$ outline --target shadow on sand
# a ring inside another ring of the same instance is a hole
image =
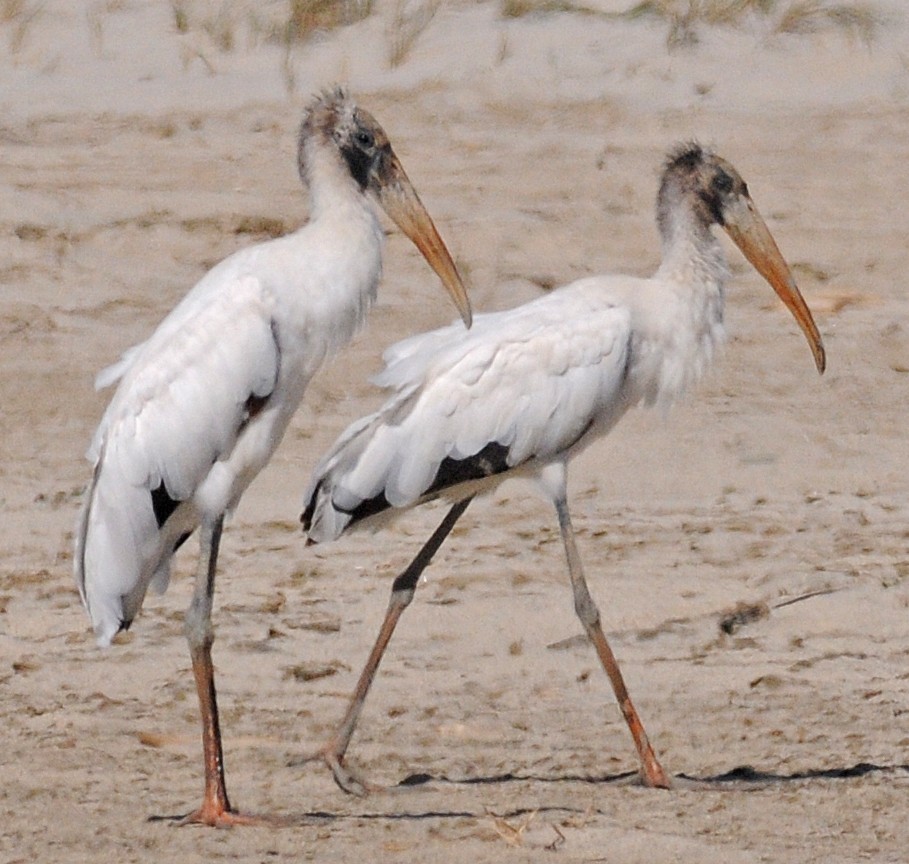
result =
[[[909,775],[909,765],[884,765],[862,762],[854,765],[836,768],[812,769],[788,773],[759,770],[751,766],[740,766],[718,775],[700,777],[680,774],[673,776],[673,790],[749,791],[787,784],[818,780],[843,780],[875,775]],[[545,784],[577,783],[624,786],[641,785],[637,772],[597,775],[563,775],[543,776],[508,772],[503,774],[466,778],[455,778],[424,773],[411,774],[386,791],[397,794],[423,787],[427,791],[446,785],[464,786],[505,784],[518,782]],[[312,811],[264,818],[274,827],[297,827],[353,820],[375,821],[477,818],[488,816],[489,810],[430,809],[337,811]],[[495,814],[503,818],[512,818],[534,813],[570,813],[585,814],[603,812],[596,809],[571,807],[566,805],[545,805],[533,807],[517,807]],[[179,821],[179,817],[150,817],[149,821]]]

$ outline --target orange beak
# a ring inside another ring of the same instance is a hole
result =
[[[724,228],[748,260],[771,286],[793,315],[809,342],[818,372],[823,374],[826,364],[825,351],[821,337],[812,315],[799,290],[789,267],[783,258],[769,230],[750,198],[742,196],[734,209],[728,210]]]
[[[470,328],[472,321],[472,312],[467,292],[455,265],[429,214],[425,208],[396,156],[392,150],[384,161],[382,175],[375,189],[378,201],[389,216],[415,245],[439,277],[452,299],[466,327]]]

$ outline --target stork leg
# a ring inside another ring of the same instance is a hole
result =
[[[616,659],[601,627],[599,611],[590,595],[576,543],[565,496],[560,496],[554,501],[566,554],[574,598],[575,610],[596,650],[600,661],[608,677],[632,736],[640,759],[642,780],[647,787],[670,788],[670,779],[660,764],[648,739],[642,723],[632,702]]]
[[[296,765],[321,759],[328,765],[338,786],[347,793],[361,797],[379,788],[357,777],[343,762],[378,667],[402,614],[412,601],[419,578],[473,498],[469,497],[453,505],[441,523],[408,566],[394,581],[388,607],[373,648],[362,671],[342,721],[325,744],[312,754],[290,763]]]
[[[188,642],[200,707],[205,778],[204,796],[200,807],[182,819],[183,824],[196,823],[219,827],[226,827],[239,824],[257,824],[264,820],[239,814],[232,809],[226,791],[222,746],[211,652],[214,637],[211,618],[217,560],[223,525],[223,515],[212,523],[204,522],[200,530],[200,559],[195,579],[194,592],[185,617],[185,634]]]

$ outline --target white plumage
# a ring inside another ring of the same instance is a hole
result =
[[[616,418],[629,355],[630,311],[616,302],[619,292],[602,290],[600,279],[591,277],[508,312],[477,315],[468,335],[452,327],[408,339],[386,352],[386,369],[374,380],[395,393],[378,413],[346,433],[314,472],[314,481],[321,484],[318,502],[330,493],[331,503],[316,503],[308,534],[315,543],[337,538],[362,503],[383,495],[392,508],[408,507],[420,499],[433,485],[444,459],[463,463],[493,441],[507,450],[507,465],[511,468],[559,456],[593,437],[581,435],[594,420],[602,433]]]
[[[296,405],[287,400],[256,421],[254,429],[243,430],[248,401],[291,389],[290,371],[305,382],[318,367],[298,362],[295,370],[283,362],[272,324],[278,306],[266,279],[248,274],[250,250],[241,250],[208,275],[148,340],[103,377],[122,381],[99,426],[88,455],[96,467],[79,534],[82,545],[77,574],[100,644],[104,645],[138,613],[150,578],[160,592],[166,588],[173,545],[187,531],[193,531],[206,513],[220,514],[234,506],[248,483],[268,460]],[[158,527],[151,492],[163,486],[169,498],[180,503],[164,524]],[[241,430],[246,432],[242,448],[236,447]]]
[[[191,818],[213,824],[237,821],[226,799],[210,656],[210,607],[222,520],[271,457],[300,402],[308,382],[324,361],[347,343],[364,322],[380,279],[383,231],[367,193],[375,197],[434,267],[469,325],[470,306],[454,265],[379,124],[339,89],[312,100],[300,128],[299,169],[311,196],[311,221],[295,233],[236,252],[212,269],[164,320],[150,338],[97,377],[99,386],[120,382],[95,435],[88,456],[95,466],[76,534],[75,576],[99,643],[105,645],[138,614],[148,587],[166,589],[172,554],[188,535],[201,526],[202,558],[186,627],[199,689],[206,753],[206,790],[204,804]]]
[[[634,405],[670,404],[701,376],[723,337],[723,293],[728,271],[720,244],[709,229],[721,224],[791,309],[810,342],[819,372],[824,370],[824,354],[820,336],[787,267],[737,172],[729,163],[693,144],[673,152],[664,171],[657,205],[663,256],[662,264],[652,279],[615,275],[588,277],[510,311],[478,316],[469,334],[453,326],[407,339],[386,352],[386,368],[376,381],[394,392],[380,411],[350,426],[318,466],[307,493],[303,522],[312,543],[333,540],[351,524],[441,495],[456,502],[446,521],[396,583],[386,621],[341,728],[317,755],[328,762],[342,788],[359,793],[367,789],[343,767],[344,755],[371,681],[398,617],[411,600],[416,579],[472,497],[516,474],[534,477],[552,499],[559,517],[578,612],[611,679],[638,748],[645,783],[664,787],[669,781],[649,745],[599,623],[599,615],[589,595],[571,529],[567,505],[567,464],[571,457],[603,435]]]

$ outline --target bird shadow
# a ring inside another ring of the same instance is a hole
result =
[[[909,764],[889,765],[861,762],[854,765],[832,768],[809,769],[787,773],[761,770],[749,765],[738,766],[723,773],[698,777],[682,773],[672,776],[672,790],[749,791],[812,781],[832,781],[853,779],[874,775],[909,775]],[[412,773],[384,791],[398,793],[423,789],[427,791],[443,786],[487,786],[523,782],[546,784],[581,783],[596,786],[642,786],[638,772],[595,775],[564,774],[547,776],[514,772],[505,773],[461,778],[425,773]],[[359,808],[355,810],[333,812],[318,810],[266,817],[261,822],[272,827],[301,827],[351,821],[417,821],[434,819],[479,818],[490,815],[488,809],[418,809],[373,810]],[[504,818],[513,818],[535,813],[568,813],[585,814],[605,812],[595,809],[552,804],[532,807],[515,807],[495,815]],[[165,821],[180,825],[180,817],[153,816],[147,821]]]
[[[685,789],[764,788],[770,786],[814,780],[835,780],[856,778],[874,774],[909,774],[909,764],[897,765],[881,765],[865,761],[848,766],[829,768],[809,769],[787,773],[762,770],[749,765],[741,765],[720,774],[697,776],[681,773],[673,776],[672,789]],[[423,773],[414,773],[401,780],[395,788],[416,787],[432,784],[469,785],[501,784],[515,782],[533,782],[546,784],[571,783],[584,783],[592,785],[643,785],[638,771],[596,775],[565,774],[561,775],[542,775],[514,772],[506,772],[501,774],[461,778]]]

